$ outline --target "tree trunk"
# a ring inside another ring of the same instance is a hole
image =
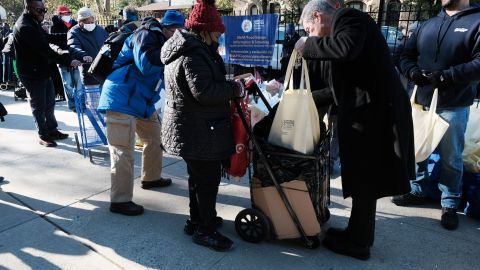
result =
[[[107,16],[109,16],[111,12],[111,7],[110,0],[105,0],[105,12]]]
[[[103,10],[102,4],[100,0],[95,0],[98,10],[99,14],[103,14],[104,12],[104,8]]]

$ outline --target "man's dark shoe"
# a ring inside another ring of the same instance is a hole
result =
[[[150,189],[156,187],[164,187],[168,186],[172,184],[172,180],[168,178],[160,178],[159,180],[149,181],[144,181],[140,182],[142,183],[141,187],[144,189]]]
[[[195,232],[198,229],[199,225],[197,222],[193,222],[189,219],[188,219],[185,224],[184,228],[184,232],[188,235],[192,236]],[[223,224],[223,220],[221,217],[217,216],[214,220],[214,225],[216,229],[220,228]]]
[[[39,143],[44,146],[49,147],[56,147],[57,145],[57,143],[49,136],[40,136],[39,139]]]
[[[458,216],[456,212],[457,212],[457,209],[451,208],[442,207],[441,224],[445,229],[449,230],[453,230],[457,229],[459,222]]]
[[[69,136],[68,134],[62,133],[58,130],[57,130],[50,132],[49,135],[53,140],[62,140],[68,138]]]
[[[217,231],[216,230],[212,232],[202,232],[198,230],[193,234],[192,239],[194,243],[208,247],[217,251],[225,251],[231,248],[233,244],[233,242],[228,238],[224,236]]]
[[[408,193],[406,194],[392,197],[391,201],[396,205],[399,206],[422,205],[426,203],[426,198],[420,197],[415,195],[411,193]]]
[[[370,258],[370,249],[368,246],[364,246],[358,245],[345,238],[339,238],[332,236],[327,235],[323,241],[323,245],[328,249],[336,253],[352,257],[358,259],[362,260],[366,260]]]
[[[344,229],[331,227],[327,230],[326,235],[329,236],[340,238],[348,238],[348,234],[347,229]]]
[[[123,214],[123,215],[132,216],[141,215],[144,211],[144,210],[143,206],[135,204],[134,202],[130,201],[131,202],[114,203],[112,202],[110,206],[110,211],[114,213]]]

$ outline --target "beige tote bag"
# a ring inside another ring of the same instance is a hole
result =
[[[465,145],[463,153],[463,157],[464,165],[467,171],[473,173],[480,173],[480,130],[479,126],[480,122],[480,111],[479,104],[478,103],[471,105],[469,117],[465,134]]]
[[[414,130],[415,158],[417,163],[426,160],[433,152],[438,145],[450,125],[436,113],[438,98],[438,89],[435,89],[433,94],[431,103],[428,111],[423,110],[423,106],[415,103],[415,98],[417,90],[417,86],[415,86],[411,97],[412,115]]]
[[[283,95],[276,112],[268,139],[269,143],[299,152],[305,154],[312,154],[316,146],[320,139],[320,126],[318,113],[312,95],[310,88],[310,80],[307,65],[302,58],[302,72],[300,85],[300,89],[293,89],[293,67],[299,55],[294,51],[291,57],[287,68],[284,85],[286,90]]]

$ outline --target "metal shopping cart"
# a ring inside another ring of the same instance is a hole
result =
[[[89,89],[83,89],[75,91],[74,97],[75,101],[75,106],[78,118],[79,124],[80,136],[81,140],[79,140],[77,132],[74,134],[77,148],[77,151],[85,157],[88,155],[91,163],[92,161],[93,163],[91,147],[102,145],[107,145],[107,139],[105,135],[106,123],[103,115],[97,111],[97,109],[101,92],[101,88],[91,88]]]

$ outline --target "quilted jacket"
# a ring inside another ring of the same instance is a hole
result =
[[[165,76],[166,100],[162,125],[162,143],[164,148],[168,153],[190,159],[201,160],[225,160],[234,152],[234,147],[230,115],[229,100],[234,98],[236,90],[236,84],[225,79],[226,72],[221,57],[207,46],[198,36],[184,30],[175,32],[173,36],[166,42],[161,51],[161,59],[165,66]]]

